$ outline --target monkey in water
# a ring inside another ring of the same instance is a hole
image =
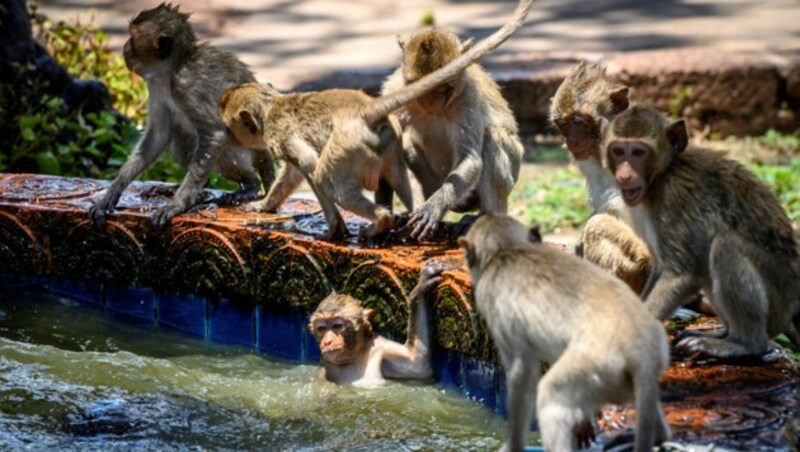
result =
[[[441,281],[441,273],[449,267],[439,263],[432,263],[422,269],[418,283],[409,295],[410,306],[406,342],[401,344],[375,334],[370,322],[375,313],[373,309],[364,309],[360,301],[348,295],[333,293],[323,300],[312,315],[307,329],[313,334],[321,349],[321,366],[318,372],[319,377],[338,384],[369,385],[383,382],[383,378],[410,379],[429,379],[433,376],[431,341],[432,336],[429,306],[426,300]]]
[[[634,293],[621,281],[595,265],[540,243],[531,243],[532,234],[516,220],[504,215],[489,214],[478,218],[465,237],[459,239],[471,272],[477,308],[487,323],[506,374],[509,426],[504,450],[522,450],[532,415],[537,418],[544,448],[549,451],[571,451],[573,447],[587,447],[594,436],[595,416],[604,403],[623,404],[634,400],[636,409],[635,448],[637,452],[651,451],[654,445],[667,440],[671,434],[660,405],[659,376],[669,363],[669,346],[664,328],[644,307]],[[540,359],[552,365],[540,379]]]
[[[124,189],[168,147],[176,159],[188,171],[169,203],[158,210],[152,217],[152,223],[159,228],[167,225],[172,217],[187,210],[198,202],[211,170],[219,171],[223,177],[236,181],[240,186],[239,190],[222,196],[213,201],[219,204],[233,204],[256,199],[265,192],[262,187],[270,184],[275,177],[272,159],[266,154],[255,155],[251,151],[233,145],[227,138],[224,125],[216,113],[217,102],[223,91],[230,87],[255,81],[254,76],[247,66],[231,54],[204,43],[198,43],[187,15],[165,2],[156,7],[140,12],[129,24],[130,36],[123,47],[123,54],[127,67],[146,81],[149,93],[148,106],[149,116],[145,132],[110,187],[90,210],[90,218],[97,224],[102,224],[109,213],[113,212]]]
[[[578,168],[584,176],[593,212],[583,230],[579,252],[586,259],[612,272],[624,281],[638,294],[642,291],[650,271],[650,256],[645,242],[634,233],[632,226],[633,222],[614,178],[602,165],[600,155],[601,118],[609,120],[629,106],[628,88],[613,83],[607,75],[605,67],[600,63],[589,63],[584,61],[572,70],[558,88],[551,102],[550,117],[566,140],[566,146]]]
[[[635,231],[646,240],[654,262],[654,269],[642,294],[645,305],[658,319],[667,319],[682,302],[702,289],[724,324],[722,330],[709,334],[688,331],[675,345],[694,353],[723,358],[761,355],[771,348],[770,338],[783,332],[798,346],[797,326],[800,320],[800,255],[789,218],[770,189],[741,165],[717,152],[688,146],[688,134],[684,120],[671,122],[660,112],[644,106],[634,106],[618,115],[604,127],[602,148],[606,166],[615,178],[625,202],[632,209]]]
[[[404,105],[398,114],[403,128],[404,155],[411,170],[421,184],[426,201],[410,214],[409,224],[412,238],[428,238],[448,211],[467,212],[479,208],[480,212],[507,213],[507,199],[518,178],[523,151],[515,118],[495,81],[477,64],[472,64],[462,73],[453,75],[414,101]],[[402,52],[402,65],[383,83],[383,95],[390,95],[447,65],[471,47],[471,41],[461,42],[454,33],[437,28],[425,28],[413,34],[407,42],[399,41]]]
[[[377,189],[383,177],[395,189],[407,208],[413,209],[412,196],[403,162],[394,150],[400,141],[396,118],[392,113],[406,104],[440,89],[439,85],[455,79],[476,60],[501,44],[519,28],[527,15],[533,0],[521,0],[510,20],[492,35],[438,67],[414,82],[373,100],[360,91],[342,89],[274,96],[259,92],[258,86],[249,85],[229,90],[220,101],[219,113],[233,138],[242,145],[251,148],[266,148],[270,154],[284,161],[284,166],[266,199],[255,207],[267,211],[276,209],[305,177],[320,202],[329,227],[328,240],[340,239],[348,234],[337,208],[336,204],[373,221],[366,236],[374,236],[394,227],[394,217],[386,206],[373,203],[362,195],[362,188]],[[496,170],[510,180],[510,174],[518,174],[519,159],[515,165],[507,164]],[[469,134],[476,125],[465,121],[457,129]],[[494,168],[508,159],[496,157],[489,166]],[[476,167],[474,162],[462,166],[472,172]],[[449,188],[461,178],[457,174]],[[477,121],[485,120],[471,115]],[[482,166],[479,157],[476,165]]]

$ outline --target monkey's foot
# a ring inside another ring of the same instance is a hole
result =
[[[172,184],[168,185],[156,185],[150,186],[145,189],[139,194],[142,199],[161,198],[171,198],[177,190],[178,186],[177,184]]]
[[[105,225],[107,218],[109,214],[113,213],[114,209],[109,207],[105,208],[99,207],[95,205],[90,208],[89,213],[89,217],[91,222],[93,226],[97,228],[101,228]]]
[[[167,205],[162,207],[153,214],[151,218],[151,224],[156,229],[161,230],[170,225],[171,219],[185,210],[180,207],[172,204]]]
[[[674,348],[689,352],[693,358],[701,359],[704,358],[713,358],[729,360],[734,360],[738,363],[745,364],[755,364],[762,363],[764,355],[771,351],[768,343],[766,347],[757,347],[749,346],[726,337],[716,337],[709,335],[692,335],[681,338],[676,343]]]
[[[591,447],[592,443],[596,438],[594,428],[591,422],[586,419],[574,428],[574,433],[578,449],[587,449]]]
[[[261,199],[262,197],[260,194],[258,189],[249,189],[245,190],[238,190],[233,192],[225,193],[217,197],[210,199],[207,203],[215,204],[220,207],[229,206],[238,206],[238,205]]]

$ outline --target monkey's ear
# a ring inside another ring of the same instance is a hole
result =
[[[309,322],[307,325],[307,328],[308,332],[313,334],[314,333],[313,322]]]
[[[684,151],[688,145],[688,132],[684,119],[679,119],[668,126],[666,130],[666,136],[672,149],[674,154],[678,154]]]
[[[622,87],[612,91],[609,96],[613,106],[613,113],[617,114],[627,109],[629,105],[629,87]]]
[[[156,42],[156,57],[162,60],[168,58],[171,54],[173,49],[174,41],[172,37],[164,36],[159,36]]]
[[[469,245],[469,243],[466,238],[462,237],[460,237],[457,239],[457,243],[459,247],[465,250],[468,249]]]
[[[405,46],[406,44],[402,37],[399,35],[397,35],[397,40],[398,46],[402,49],[400,50],[405,50]]]
[[[461,43],[460,47],[460,51],[462,54],[466,52],[472,47],[474,43],[473,38],[469,38],[462,43]]]
[[[534,243],[541,243],[542,241],[542,237],[540,231],[540,224],[539,226],[538,224],[531,227],[528,232],[528,238],[529,242]]]
[[[369,308],[367,308],[363,310],[363,312],[365,321],[370,322],[371,322],[374,317],[375,317],[376,313],[375,309]]]
[[[250,111],[246,110],[241,110],[239,113],[239,117],[242,122],[251,134],[256,135],[259,130],[259,126],[256,119]]]

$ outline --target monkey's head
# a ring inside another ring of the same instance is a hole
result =
[[[433,27],[428,27],[415,32],[406,42],[398,39],[398,43],[403,51],[402,66],[403,77],[406,85],[410,84],[431,73],[441,68],[469,49],[472,45],[472,41],[468,40],[462,43],[454,33]],[[461,77],[459,76],[441,84],[432,90],[417,98],[415,102],[420,109],[430,115],[436,115],[443,111],[460,92],[462,88]]]
[[[143,11],[130,21],[129,26],[130,36],[123,48],[123,55],[128,69],[138,74],[147,80],[160,74],[169,73],[187,61],[197,48],[197,41],[193,30],[188,21],[189,15],[179,12],[179,7],[167,3],[163,3],[155,8]]]
[[[629,106],[629,88],[613,84],[607,76],[605,67],[599,63],[591,64],[584,61],[572,70],[559,87],[551,101],[550,118],[565,138],[567,147],[577,161],[593,158],[599,158],[599,143],[601,135],[600,119],[604,118],[609,120]]]
[[[538,226],[527,228],[516,220],[506,215],[487,213],[478,218],[465,236],[458,239],[458,244],[465,252],[465,257],[468,266],[473,274],[479,274],[496,253],[509,247],[525,243],[541,243],[541,237]]]
[[[614,175],[625,202],[629,206],[636,206],[647,198],[649,188],[655,180],[667,171],[673,159],[688,147],[688,133],[684,119],[671,122],[660,112],[648,107],[636,105],[615,117],[612,121],[603,127],[603,156],[605,165]]]
[[[246,83],[226,90],[219,99],[218,112],[226,127],[229,139],[237,145],[247,148],[261,148],[265,147],[264,136],[264,124],[267,113],[273,101],[279,94],[270,84]]]
[[[354,362],[362,353],[366,345],[373,335],[373,331],[370,321],[375,314],[375,310],[363,308],[359,300],[347,295],[332,293],[323,300],[312,315],[308,327],[309,332],[313,334],[320,347],[323,361],[335,365],[342,365]]]

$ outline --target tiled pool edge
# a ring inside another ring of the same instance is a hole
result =
[[[319,348],[305,327],[309,314],[282,310],[271,310],[259,305],[248,306],[225,299],[213,300],[192,295],[156,291],[148,288],[118,286],[57,278],[30,277],[6,272],[0,274],[0,291],[21,291],[33,288],[70,298],[120,315],[151,322],[155,325],[175,330],[218,343],[243,347],[258,353],[298,363],[315,364],[319,362]],[[434,353],[435,381],[445,389],[451,390],[480,403],[498,414],[506,416],[503,371],[494,365],[435,346]],[[242,320],[249,317],[250,326],[242,326]],[[169,314],[162,317],[162,307]]]

